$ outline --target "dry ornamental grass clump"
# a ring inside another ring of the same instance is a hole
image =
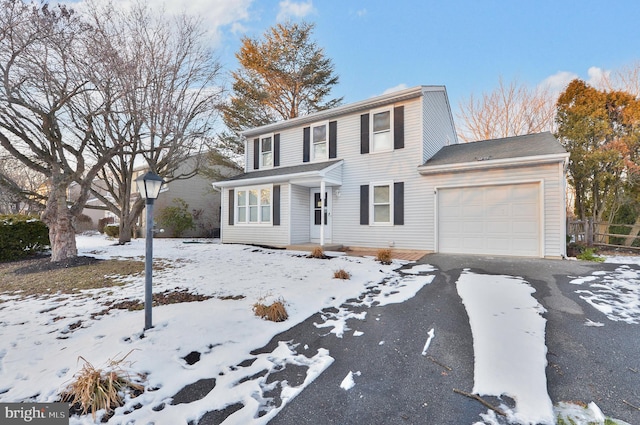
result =
[[[325,254],[322,248],[322,247],[317,246],[319,247],[314,247],[312,251],[311,252],[311,257],[321,259],[325,258]]]
[[[253,306],[253,308],[255,315],[263,319],[275,322],[281,322],[287,320],[288,316],[283,300],[278,300],[269,305],[266,305],[262,302],[256,302]]]
[[[61,394],[61,400],[78,406],[82,415],[91,412],[95,421],[97,411],[104,409],[109,414],[116,408],[124,404],[124,395],[128,392],[142,392],[145,388],[141,385],[133,382],[128,372],[123,369],[125,365],[129,366],[131,362],[125,362],[126,357],[132,352],[130,352],[119,360],[109,360],[107,367],[103,369],[96,368],[83,357],[79,357],[84,363],[80,371],[74,375],[74,379]]]
[[[382,263],[383,264],[391,264],[392,262],[391,250],[389,249],[379,249],[377,252],[376,260]]]
[[[334,278],[339,279],[347,280],[351,277],[349,272],[348,272],[343,269],[341,269],[334,272]]]

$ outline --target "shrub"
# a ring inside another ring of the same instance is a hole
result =
[[[166,207],[161,210],[158,216],[158,220],[161,226],[171,229],[174,237],[180,237],[186,230],[195,229],[195,225],[193,215],[188,210],[188,205],[184,200],[177,198],[172,201],[175,205]]]
[[[318,258],[320,259],[325,258],[325,254],[322,247],[318,246],[316,248],[315,246],[311,252],[310,256],[314,258]]]
[[[21,215],[2,215],[0,218],[0,261],[13,260],[19,259],[45,251],[50,244],[48,227],[42,221],[32,217]]]
[[[347,280],[350,279],[351,276],[349,272],[348,272],[343,269],[341,269],[334,272],[334,278],[339,279]]]
[[[106,218],[99,219],[98,222],[98,230],[100,233],[104,233],[104,229],[107,224],[112,224],[115,222],[115,218],[113,217],[104,217]]]
[[[602,257],[596,256],[595,253],[595,249],[593,248],[586,248],[583,252],[579,253],[576,257],[578,259],[588,261],[600,262],[604,262],[606,260]]]
[[[104,228],[104,233],[108,236],[114,238],[118,238],[119,236],[119,224],[107,224]]]
[[[92,218],[87,215],[83,214],[80,214],[80,215],[76,217],[76,232],[81,233],[85,231],[92,230],[93,228],[93,223]]]
[[[84,364],[79,372],[74,375],[74,380],[61,392],[61,401],[77,404],[83,415],[91,411],[94,421],[98,410],[104,409],[109,413],[114,409],[124,404],[123,395],[128,392],[135,391],[141,392],[145,387],[132,381],[129,373],[124,370],[124,366],[129,366],[131,362],[125,362],[126,357],[132,352],[130,352],[119,360],[109,360],[105,369],[97,369],[84,358],[80,357]]]
[[[284,305],[284,300],[278,300],[269,305],[266,305],[261,301],[256,302],[253,306],[253,310],[255,315],[263,319],[275,322],[280,322],[284,321],[288,318],[288,314]]]
[[[379,249],[377,252],[376,260],[382,263],[383,264],[391,264],[392,260],[391,251],[390,249]]]

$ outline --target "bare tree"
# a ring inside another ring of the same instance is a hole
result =
[[[105,138],[115,144],[130,140],[129,148],[115,155],[98,174],[99,179],[93,192],[120,220],[120,244],[129,241],[135,223],[145,204],[136,193],[132,193],[134,168],[147,167],[168,181],[189,178],[198,173],[198,161],[205,140],[211,138],[222,89],[217,85],[221,67],[205,43],[205,33],[199,21],[185,16],[170,18],[161,11],[154,12],[145,3],[135,3],[129,11],[115,10],[111,4],[103,6],[92,5],[89,12],[93,24],[97,29],[95,43],[103,46],[102,51],[109,52],[107,60],[102,63],[98,88],[107,103],[107,112],[101,129]],[[185,170],[181,165],[187,162],[195,167]]]
[[[605,74],[604,75],[599,88],[609,91],[622,91],[630,94],[640,99],[640,61],[636,61]]]
[[[128,141],[106,142],[95,129],[94,124],[103,115],[103,100],[95,89],[95,82],[86,70],[93,69],[97,46],[89,45],[92,28],[85,23],[70,9],[62,5],[51,7],[47,4],[26,4],[19,0],[1,0],[0,5],[0,145],[23,165],[47,177],[46,204],[42,218],[49,228],[52,251],[51,261],[60,261],[77,256],[74,220],[81,212],[88,198],[91,183],[99,171]],[[71,205],[67,205],[67,189],[74,180],[80,184],[79,196]]]
[[[479,99],[472,94],[467,100],[460,102],[458,118],[462,124],[459,131],[459,138],[465,142],[514,136],[554,130],[555,104],[556,100],[548,88],[544,87],[530,88],[514,80],[508,84],[500,77],[498,86],[492,92],[483,93]]]
[[[38,194],[38,188],[42,187],[45,180],[44,176],[24,166],[24,164],[17,160],[0,148],[0,214],[23,214],[32,215],[39,214],[43,209],[43,204],[46,199]]]

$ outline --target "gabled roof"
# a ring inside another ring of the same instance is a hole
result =
[[[220,182],[215,182],[214,186],[218,187],[237,186],[247,184],[259,184],[263,182],[277,182],[303,178],[320,178],[326,173],[334,169],[336,165],[342,163],[342,159],[313,163],[306,163],[302,165],[283,167],[275,167],[270,169],[253,171],[237,175]]]
[[[282,130],[288,128],[311,123],[332,119],[339,116],[360,112],[411,99],[424,95],[424,93],[436,91],[441,92],[447,92],[445,86],[438,85],[428,86],[423,85],[388,93],[361,101],[336,107],[328,110],[313,113],[247,130],[241,134],[246,138],[253,137]],[[453,122],[447,96],[445,96],[450,117]]]
[[[432,170],[456,169],[461,167],[468,168],[479,168],[485,166],[497,165],[503,163],[528,161],[535,162],[561,161],[569,155],[563,147],[550,132],[539,133],[505,138],[450,145],[442,148],[431,158],[419,167],[421,173],[425,174]]]

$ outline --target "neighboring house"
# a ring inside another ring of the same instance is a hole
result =
[[[188,206],[188,210],[194,217],[195,229],[187,231],[180,236],[185,237],[220,237],[220,213],[221,209],[220,192],[213,189],[210,179],[199,174],[195,175],[187,179],[173,179],[163,186],[157,200],[154,203],[154,214],[157,228],[163,228],[158,222],[158,216],[163,209],[169,206],[175,206],[174,199],[184,200]],[[193,156],[184,161],[174,172],[175,176],[191,174],[197,165],[197,157]],[[135,179],[146,172],[147,168],[139,168],[134,174],[134,187],[132,191],[137,197],[138,192],[135,183]],[[238,172],[229,168],[224,168],[220,173],[230,177]],[[154,237],[169,237],[173,235],[168,230],[164,232],[156,232]],[[145,213],[140,215],[140,228],[144,228]]]
[[[569,153],[548,133],[463,144],[458,143],[446,92],[444,86],[420,86],[245,131],[245,173],[213,184],[222,189],[222,242],[283,246],[311,243],[373,248],[389,247],[437,252],[552,257],[565,255],[565,165]]]

